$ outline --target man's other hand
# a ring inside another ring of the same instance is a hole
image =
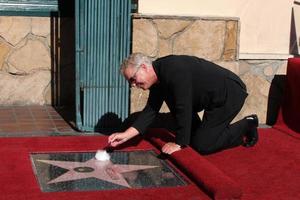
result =
[[[162,152],[168,154],[172,154],[174,152],[181,150],[181,146],[175,143],[169,142],[165,144],[162,148]]]

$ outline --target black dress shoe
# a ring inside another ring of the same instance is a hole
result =
[[[258,139],[258,133],[257,128],[259,124],[259,122],[258,118],[256,114],[251,115],[247,116],[243,119],[246,119],[248,124],[248,128],[246,134],[245,133],[246,138],[244,142],[243,146],[247,147],[251,147],[255,145],[257,143]]]

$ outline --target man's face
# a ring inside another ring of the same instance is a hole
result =
[[[136,87],[145,90],[149,89],[151,86],[149,75],[147,67],[143,64],[137,68],[129,66],[124,71],[124,76],[129,83],[131,87]]]

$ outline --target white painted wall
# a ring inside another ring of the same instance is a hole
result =
[[[230,0],[139,0],[139,14],[165,15],[202,16],[239,17],[241,22],[240,43],[240,56],[246,58],[248,54],[259,55],[260,59],[265,56],[271,59],[270,55],[277,54],[284,56],[289,54],[290,42],[291,17],[292,7],[300,7],[300,5],[294,4],[294,0]],[[298,27],[300,27],[299,20],[296,20]],[[300,30],[298,29],[298,34]]]

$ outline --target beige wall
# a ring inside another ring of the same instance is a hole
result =
[[[139,13],[143,14],[166,15],[176,15],[199,16],[220,16],[239,17],[241,22],[240,45],[240,54],[241,58],[247,58],[247,54],[280,54],[284,56],[289,54],[291,21],[291,12],[293,6],[300,7],[300,5],[294,4],[294,0],[263,0],[265,1],[257,0],[183,0],[139,0]],[[263,59],[262,55],[258,56]],[[268,56],[269,60],[272,57]],[[300,22],[298,20],[298,27]],[[275,59],[280,57],[273,57]]]

